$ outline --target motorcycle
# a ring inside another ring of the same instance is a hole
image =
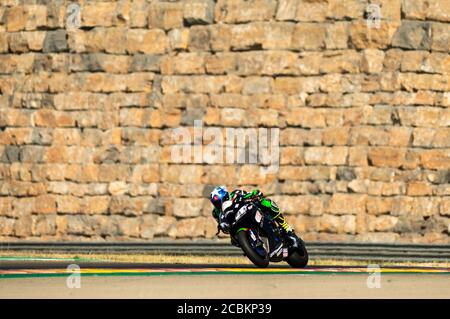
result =
[[[257,266],[263,268],[268,267],[269,262],[277,262],[286,261],[291,267],[300,268],[306,267],[308,260],[308,253],[303,240],[298,237],[294,242],[282,235],[280,229],[270,217],[263,214],[254,203],[249,202],[240,207],[237,211],[229,214],[227,218],[230,222],[229,234],[236,245],[241,248],[246,256]]]

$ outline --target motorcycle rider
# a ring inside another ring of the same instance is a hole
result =
[[[226,212],[222,211],[222,204],[227,201],[231,201],[233,203],[239,203],[242,201],[249,201],[253,203],[261,210],[263,214],[267,215],[279,225],[282,231],[282,234],[291,240],[294,246],[296,245],[299,239],[294,232],[291,226],[286,221],[282,215],[276,203],[272,200],[264,196],[260,190],[254,189],[251,193],[241,189],[237,189],[229,193],[225,186],[216,186],[210,194],[210,200],[214,207],[211,213],[218,223],[218,229],[223,231],[224,233],[228,233],[230,225],[226,218]],[[236,244],[232,239],[232,244]]]

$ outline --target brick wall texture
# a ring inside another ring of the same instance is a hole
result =
[[[69,0],[2,0],[0,6],[0,240],[133,241],[160,238],[215,238],[216,227],[207,197],[213,184],[224,184],[230,187],[259,188],[276,200],[292,225],[306,240],[323,241],[435,243],[450,243],[450,0],[309,0],[79,1],[81,20],[80,28],[67,28]],[[171,159],[171,129],[179,127],[192,127],[196,118],[209,127],[280,128],[280,167],[277,172],[263,175],[256,164],[236,164],[174,163]],[[379,28],[367,26],[368,4],[381,4],[381,20]]]

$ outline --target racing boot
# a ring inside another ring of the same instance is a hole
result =
[[[288,232],[287,231],[286,235],[289,240],[290,240],[291,244],[292,247],[296,248],[298,247],[300,242],[301,242],[301,239],[297,236],[293,230],[292,230]]]

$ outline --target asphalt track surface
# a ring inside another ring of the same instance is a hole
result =
[[[380,268],[378,273],[370,273],[366,267],[323,266],[309,267],[303,269],[293,269],[284,264],[277,264],[265,269],[259,269],[249,264],[237,265],[152,264],[146,263],[117,263],[65,260],[29,260],[1,259],[0,264],[0,298],[178,298],[185,299],[200,298],[378,298],[450,298],[450,268],[414,267],[398,267]],[[68,288],[68,281],[79,280],[80,288]],[[78,273],[66,269],[71,264],[79,265],[79,275],[77,280]],[[379,288],[376,288],[377,279],[379,277]]]

